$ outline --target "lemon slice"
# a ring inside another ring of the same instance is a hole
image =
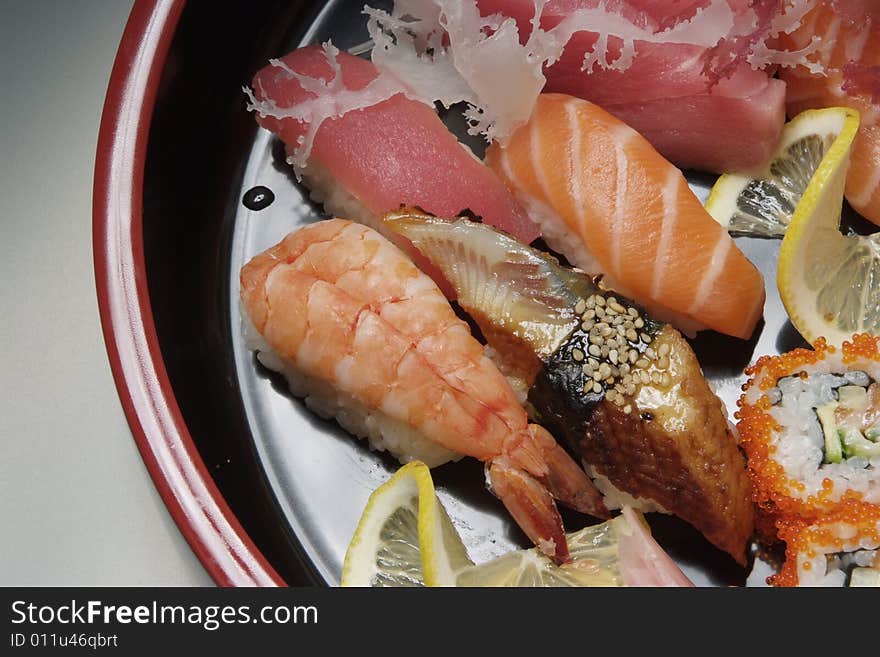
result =
[[[630,534],[629,525],[622,515],[611,520],[567,535],[572,562],[558,566],[536,548],[511,552],[486,563],[463,569],[456,578],[457,586],[480,587],[619,587],[624,585],[618,564],[618,547],[620,536]]]
[[[689,583],[677,568],[665,554],[650,537],[649,527],[640,513],[630,509],[614,519],[566,535],[572,561],[559,566],[536,548],[513,551],[480,565],[474,565],[468,557],[464,544],[435,493],[429,469],[422,462],[413,462],[401,468],[394,476],[371,495],[345,557],[341,585],[347,586],[383,587],[388,586],[531,587],[619,587],[625,585],[620,569],[620,541],[629,536],[647,560],[641,567],[653,572],[655,579],[665,585]]]
[[[851,146],[859,125],[858,112],[834,108],[840,115],[840,131],[815,173],[798,204],[780,248],[777,283],[781,298],[793,324],[808,342],[824,337],[829,344],[839,346],[857,332],[880,334],[880,233],[867,237],[855,235],[844,236],[840,231],[840,221]]]
[[[754,172],[724,174],[715,183],[705,205],[707,211],[733,234],[766,237],[780,237],[785,234],[796,209],[818,168],[837,140],[848,121],[858,123],[858,113],[846,108],[829,108],[802,112],[784,126],[776,153],[767,165]]]
[[[368,501],[345,557],[341,581],[342,586],[384,587],[389,586],[423,586],[454,585],[455,573],[472,564],[460,538],[435,492],[429,469],[423,462],[415,461],[401,467],[390,480],[373,492]]]

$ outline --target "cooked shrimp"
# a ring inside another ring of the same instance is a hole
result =
[[[456,455],[467,455],[484,461],[493,490],[528,537],[558,563],[569,559],[563,524],[553,498],[577,510],[598,517],[609,517],[600,495],[582,470],[543,428],[530,423],[509,383],[483,352],[483,348],[452,309],[438,287],[396,247],[370,228],[337,218],[303,227],[249,262],[241,272],[241,298],[244,311],[286,369],[335,390],[336,394],[354,402],[360,411],[406,427],[422,438]],[[393,453],[403,461],[415,458],[407,446],[398,444]]]

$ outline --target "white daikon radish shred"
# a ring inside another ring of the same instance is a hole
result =
[[[308,125],[307,133],[299,139],[299,145],[287,160],[293,167],[298,179],[306,165],[315,136],[324,120],[340,117],[348,112],[376,105],[402,92],[399,82],[390,76],[380,74],[366,86],[360,89],[349,89],[344,84],[336,57],[340,51],[328,41],[323,47],[334,76],[328,80],[302,75],[286,66],[280,59],[270,59],[270,64],[277,67],[296,80],[307,91],[313,94],[312,98],[287,107],[281,107],[260,88],[261,98],[257,99],[249,86],[242,89],[249,99],[248,110],[258,112],[260,116],[270,116],[278,119],[293,118]]]

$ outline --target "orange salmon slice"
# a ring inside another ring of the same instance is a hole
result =
[[[563,94],[541,94],[530,121],[515,132],[506,145],[492,144],[485,160],[528,207],[538,208],[547,244],[590,273],[602,273],[609,286],[645,305],[656,317],[670,321],[686,331],[704,327],[747,340],[762,314],[765,297],[764,279],[721,226],[713,220],[690,189],[682,173],[658,153],[644,137],[595,104]]]

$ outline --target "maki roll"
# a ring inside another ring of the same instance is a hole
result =
[[[786,543],[786,560],[779,574],[768,579],[774,586],[819,586],[880,587],[880,507],[858,502],[849,502],[835,512],[811,524],[798,519],[781,521],[779,535]]]
[[[751,377],[744,386],[737,414],[741,443],[748,457],[748,470],[759,507],[774,520],[785,518],[813,522],[821,516],[838,512],[847,504],[856,502],[877,508],[880,503],[880,337],[857,333],[839,349],[828,345],[820,338],[812,349],[798,349],[779,356],[764,356],[745,372]]]

